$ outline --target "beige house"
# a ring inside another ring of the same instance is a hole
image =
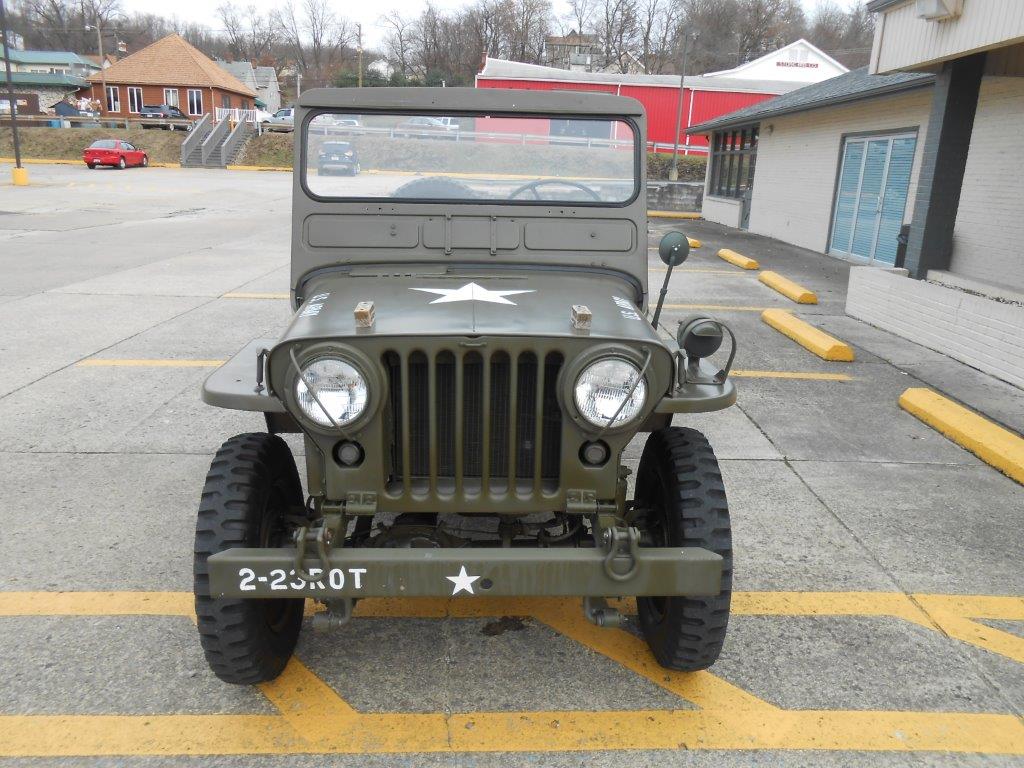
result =
[[[707,219],[770,236],[858,264],[851,272],[847,313],[1024,387],[1024,175],[1015,143],[1024,109],[1024,3],[1019,0],[873,0],[867,7],[876,14],[876,32],[870,66],[693,127],[690,132],[709,135],[711,147],[703,210]]]

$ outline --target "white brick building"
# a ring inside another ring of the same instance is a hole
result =
[[[691,128],[691,132],[709,135],[712,148],[702,209],[705,219],[743,228],[865,266],[852,270],[847,313],[960,359],[1019,386],[1024,386],[1024,179],[1016,146],[1024,107],[1024,3],[1017,0],[873,0],[868,8],[878,14],[871,65]],[[902,225],[905,243],[899,246]]]

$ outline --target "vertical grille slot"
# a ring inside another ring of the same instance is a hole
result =
[[[537,496],[557,491],[559,481],[562,415],[558,404],[556,382],[564,360],[560,353],[444,351],[431,358],[422,352],[389,351],[382,357],[389,385],[386,433],[389,439],[387,489],[390,494],[438,495],[442,497],[516,494]]]

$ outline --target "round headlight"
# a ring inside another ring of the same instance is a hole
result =
[[[615,426],[627,423],[637,416],[646,401],[646,383],[640,376],[640,370],[630,362],[619,358],[604,358],[593,363],[583,370],[576,382],[574,389],[575,403],[581,416],[596,427]]]
[[[302,375],[296,379],[295,388],[296,401],[304,414],[317,424],[327,427],[336,425],[344,426],[356,420],[366,409],[369,397],[368,387],[364,378],[354,366],[341,359],[323,356],[302,367]],[[316,397],[310,391],[307,380],[314,390]]]

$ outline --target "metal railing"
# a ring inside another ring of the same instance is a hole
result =
[[[213,128],[202,142],[201,149],[201,161],[204,166],[212,154],[219,147],[226,136],[230,127],[230,123],[226,121],[222,121]]]
[[[221,147],[221,159],[226,164],[229,160],[239,145],[249,134],[253,127],[248,123],[244,121],[236,123]]]
[[[219,122],[226,120],[234,123],[246,122],[256,126],[258,119],[258,110],[252,109],[228,108],[216,107],[214,117],[215,122]]]
[[[184,163],[197,146],[202,144],[206,136],[210,131],[211,118],[209,114],[205,114],[202,119],[195,123],[190,134],[183,142],[181,148],[181,161]]]

